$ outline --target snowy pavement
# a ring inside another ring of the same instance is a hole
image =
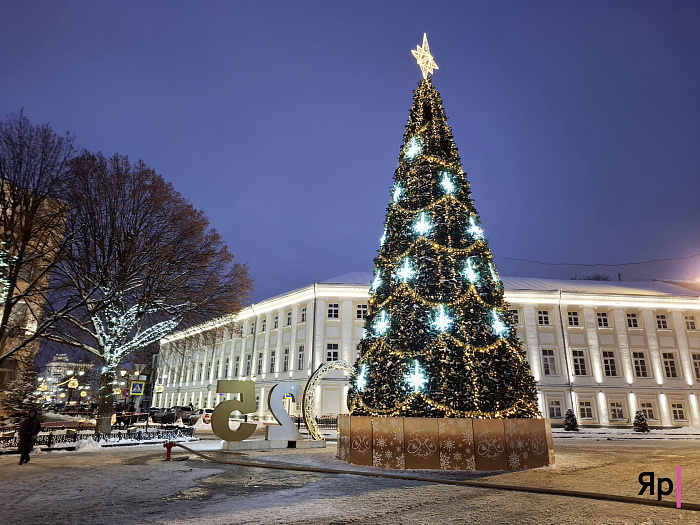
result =
[[[3,489],[0,499],[0,524],[9,525],[32,523],[71,524],[288,524],[387,524],[458,523],[503,524],[700,524],[700,512],[659,508],[630,504],[390,479],[245,467],[208,462],[179,448],[173,449],[173,462],[164,462],[165,451],[161,444],[118,448],[87,447],[79,451],[33,454],[31,463],[19,467],[17,455],[0,455],[0,483]],[[639,492],[638,475],[644,470],[675,479],[676,466],[683,467],[682,501],[700,503],[700,447],[696,441],[647,440],[621,441],[569,438],[555,439],[556,465],[544,468],[506,473],[480,472],[408,471],[413,474],[455,479],[474,479],[494,483],[558,488],[633,496]],[[382,470],[349,465],[336,459],[334,443],[325,449],[253,451],[242,453],[222,452],[218,440],[203,440],[186,445],[219,459],[353,470]]]

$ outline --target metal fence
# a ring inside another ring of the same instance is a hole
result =
[[[72,448],[79,440],[92,439],[97,442],[105,441],[109,444],[116,444],[127,441],[147,442],[152,441],[161,442],[194,437],[195,429],[191,427],[179,427],[170,429],[153,429],[149,430],[135,429],[130,429],[122,431],[113,431],[110,435],[94,431],[78,431],[69,429],[64,433],[40,433],[35,443],[35,447],[46,448]],[[16,432],[13,436],[0,436],[0,447],[14,449],[19,445],[19,438]]]
[[[337,430],[338,419],[337,416],[324,416],[320,417],[316,416],[314,418],[320,430]],[[299,429],[303,426],[306,428],[306,425],[303,417],[297,416],[293,416],[292,419]]]

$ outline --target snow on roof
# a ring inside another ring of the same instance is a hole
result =
[[[522,277],[502,277],[504,285],[506,291],[559,291],[573,293],[580,293],[610,295],[678,296],[699,297],[699,293],[690,289],[663,281],[641,282],[595,281],[585,280],[564,280]],[[369,286],[374,276],[371,272],[352,272],[321,281],[325,284],[360,284]]]

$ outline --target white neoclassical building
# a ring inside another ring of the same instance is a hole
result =
[[[697,283],[673,283],[665,282],[633,283],[525,278],[503,278],[506,300],[510,303],[519,338],[523,341],[538,388],[541,411],[556,422],[572,407],[582,425],[631,425],[636,410],[643,410],[652,426],[700,425],[700,290]],[[269,417],[266,401],[271,386],[283,381],[296,381],[302,388],[320,364],[341,359],[353,364],[362,335],[372,273],[353,273],[324,281],[248,306],[238,313],[178,332],[162,340],[154,404],[161,406],[192,404],[201,408],[217,405],[217,379],[255,379],[257,416]],[[315,408],[316,415],[346,414],[347,374],[337,370],[324,377],[316,391]],[[287,412],[299,416],[301,404],[286,400]]]

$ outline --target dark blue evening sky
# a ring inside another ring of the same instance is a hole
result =
[[[520,1],[248,2],[199,0],[77,1],[2,0],[0,7],[0,110],[3,116],[23,108],[33,123],[50,122],[57,131],[71,130],[84,148],[143,159],[212,220],[239,262],[249,262],[258,300],[346,272],[372,270],[412,95],[422,75],[410,53],[426,33],[439,68],[433,79],[444,103],[492,252],[503,275],[565,278],[601,272],[628,280],[659,278],[700,278],[700,257],[673,263],[597,268],[539,265],[508,260],[514,258],[560,263],[620,263],[700,254],[700,2]]]

